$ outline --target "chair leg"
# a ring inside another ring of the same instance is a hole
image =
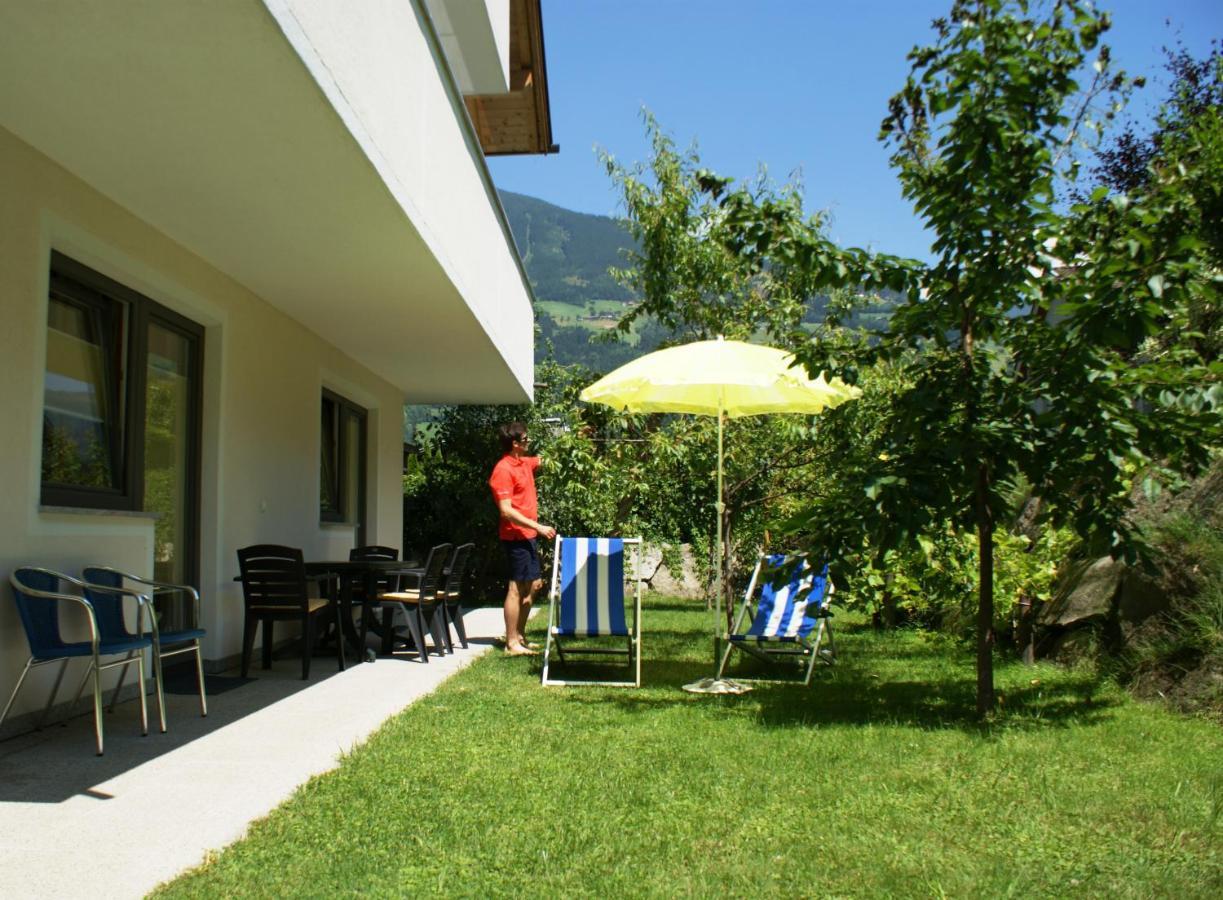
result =
[[[337,633],[337,649],[338,671],[343,672],[346,666],[345,651],[345,637],[340,627],[341,619],[341,608],[339,604],[334,605],[335,610]],[[363,639],[364,637],[364,627],[363,629]]]
[[[421,617],[419,604],[414,604],[411,609],[406,603],[404,607],[405,618],[414,643],[414,647],[419,655],[421,661],[427,663],[428,659],[423,637],[423,621]]]
[[[243,651],[240,671],[241,677],[246,678],[248,675],[254,645],[255,629],[257,622],[255,616],[248,612],[245,617],[243,641]]]
[[[63,659],[53,687],[43,711],[35,725],[35,730],[40,730],[43,726],[56,697],[64,676],[68,663],[68,658]],[[78,701],[88,677],[88,672],[86,672],[86,679],[82,681],[77,694]]]
[[[156,690],[156,696],[158,707],[160,732],[164,734],[167,730],[163,677],[163,669],[160,644],[155,642],[151,649],[153,674]]]
[[[463,617],[463,612],[461,606],[456,604],[453,609],[453,613],[450,617],[460,642],[461,648],[468,649],[468,644]]]
[[[194,646],[194,653],[196,661],[201,713],[202,718],[207,716],[207,706],[205,686],[205,676],[202,665],[202,658],[200,644],[197,637]]]
[[[73,700],[69,706],[68,713],[61,724],[66,726],[72,710],[76,707],[80,700],[92,674],[92,670],[87,667]],[[49,713],[58,687],[58,682],[53,689],[46,708],[44,709],[43,718]]]
[[[373,607],[369,595],[367,594],[362,597],[361,612],[360,643],[360,647],[362,658],[356,661],[361,663],[366,651],[370,620],[373,613]]]
[[[116,686],[112,693],[111,702],[107,708],[109,712],[113,713],[126,678],[127,672],[134,655],[135,651],[128,651],[127,660],[120,672],[120,676]]]
[[[34,657],[30,657],[27,662],[2,712],[0,712],[0,726],[2,726],[3,722],[7,716],[16,697],[34,661]],[[61,665],[61,674],[63,668]]]
[[[306,614],[303,618],[302,627],[302,680],[307,680],[309,676],[310,666],[314,648],[314,617]],[[341,643],[343,638],[342,634],[338,636]]]
[[[104,751],[103,712],[100,667],[100,661],[96,651],[92,658],[93,691],[96,746],[96,756],[102,756]]]
[[[385,656],[392,656],[394,647],[394,607],[389,603],[382,603],[380,612],[382,627],[382,654]]]
[[[444,639],[445,651],[450,654],[454,654],[454,644],[451,637],[451,622],[448,605],[443,602],[438,604],[437,616],[440,620],[440,628]]]
[[[145,651],[141,649],[136,658],[138,666],[138,689],[140,705],[141,721],[141,730],[142,736],[148,736],[148,721],[147,698],[145,684]]]
[[[432,638],[435,650],[439,656],[445,656],[447,651],[447,640],[440,620],[439,609],[440,604],[435,604],[429,612],[428,619],[428,625],[431,638]]]
[[[265,616],[262,620],[263,639],[262,650],[262,668],[266,670],[271,669],[272,665],[272,659],[274,628],[274,619]]]

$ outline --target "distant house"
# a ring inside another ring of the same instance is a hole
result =
[[[403,404],[526,402],[533,392],[532,296],[484,160],[485,153],[552,152],[539,0],[227,0],[167,0],[130,6],[105,3],[6,3],[0,10],[0,385],[3,504],[0,520],[0,574],[29,563],[76,573],[87,563],[102,563],[201,587],[210,666],[221,668],[241,651],[242,600],[234,581],[237,548],[262,541],[300,546],[309,558],[345,557],[353,544],[400,542]],[[7,697],[27,653],[13,604],[0,601],[0,703]],[[22,693],[26,711],[39,700],[36,688]]]

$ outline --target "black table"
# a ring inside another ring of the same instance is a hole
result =
[[[339,587],[338,600],[340,604],[342,636],[356,652],[356,660],[365,661],[365,641],[368,624],[372,617],[372,604],[377,600],[379,580],[389,576],[406,575],[418,578],[422,570],[411,561],[385,560],[335,560],[331,561],[306,561],[305,568],[308,576],[336,577]],[[362,607],[363,627],[359,634],[353,622],[354,586],[359,581],[362,585]],[[382,649],[384,654],[390,654],[393,637],[388,626],[382,636]]]

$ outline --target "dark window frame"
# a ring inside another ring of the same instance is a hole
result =
[[[365,540],[368,440],[368,413],[366,409],[329,389],[323,387],[320,403],[320,467],[329,452],[334,462],[329,488],[336,501],[336,507],[328,506],[326,493],[320,490],[319,507],[321,524],[351,524],[355,526],[357,546],[362,546]],[[348,474],[349,463],[347,442],[345,437],[348,420],[356,420],[359,425],[357,472],[357,497],[348,497]],[[331,404],[331,438],[334,446],[326,446],[327,433],[321,426],[327,403]]]
[[[42,481],[40,468],[40,502],[43,506],[142,512],[144,505],[144,438],[148,351],[148,329],[151,322],[191,338],[195,347],[188,376],[193,386],[189,412],[194,432],[188,446],[188,483],[186,518],[188,529],[184,571],[193,585],[198,582],[199,551],[200,467],[202,448],[202,385],[205,327],[57,251],[51,251],[48,297],[98,314],[109,330],[123,329],[118,348],[104,348],[107,367],[123,367],[111,376],[119,385],[110,401],[122,420],[113,437],[121,436],[121,446],[114,447],[117,487],[99,488]]]

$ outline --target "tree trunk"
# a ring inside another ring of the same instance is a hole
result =
[[[995,703],[992,660],[992,651],[995,639],[993,625],[993,540],[994,524],[989,501],[989,473],[986,465],[982,462],[978,465],[975,501],[978,538],[979,572],[978,581],[979,598],[977,630],[977,714],[983,717],[993,710]]]
[[[884,575],[884,586],[882,600],[882,620],[885,627],[889,630],[894,629],[897,624],[897,607],[896,598],[892,590],[893,580],[893,573],[889,572]]]

